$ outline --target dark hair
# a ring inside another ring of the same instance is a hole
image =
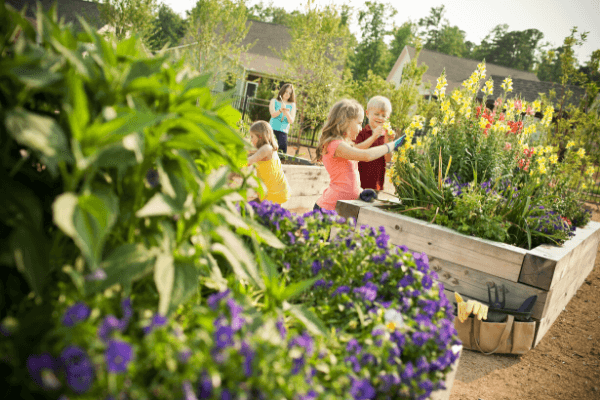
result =
[[[289,86],[290,87],[292,88],[292,92],[289,99],[288,98],[288,102],[293,103],[295,102],[295,91],[293,85],[290,83],[286,83],[281,87],[277,96],[277,98],[280,102],[282,100],[282,96],[285,92]]]

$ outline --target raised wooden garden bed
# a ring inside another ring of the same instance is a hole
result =
[[[431,266],[438,274],[446,289],[486,303],[488,302],[488,287],[504,287],[506,291],[506,307],[516,309],[531,295],[539,296],[531,315],[537,322],[534,346],[538,344],[589,274],[593,268],[600,239],[600,223],[590,221],[586,227],[577,229],[574,237],[561,246],[544,245],[528,250],[505,244],[468,236],[444,227],[388,211],[383,203],[366,203],[356,199],[355,201],[338,201],[336,211],[343,216],[355,218],[359,226],[384,227],[390,236],[391,244],[406,245],[410,250],[427,254]]]
[[[283,170],[290,185],[290,191],[291,199],[282,205],[288,209],[312,209],[316,201],[321,195],[325,189],[329,184],[329,175],[323,166],[309,165],[303,165],[283,164]]]

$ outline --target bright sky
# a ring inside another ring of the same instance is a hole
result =
[[[551,42],[552,48],[562,44],[565,37],[569,35],[572,27],[577,26],[579,32],[589,31],[586,43],[582,46],[574,48],[580,63],[588,61],[593,51],[600,48],[600,0],[496,0],[492,1],[480,0],[430,0],[410,1],[388,0],[398,11],[392,22],[399,26],[409,20],[416,22],[421,18],[429,15],[431,8],[445,4],[445,17],[452,26],[457,26],[466,33],[466,39],[478,44],[497,24],[509,24],[509,31],[519,31],[535,28],[544,34],[543,42]],[[194,6],[197,0],[159,0],[170,6],[175,11],[183,15]],[[317,5],[333,4],[337,5],[348,4],[357,10],[364,6],[364,0],[315,0]],[[302,9],[306,4],[306,0],[294,1],[274,1],[276,6],[281,6],[289,12],[295,9]],[[353,33],[358,34],[357,24],[352,25]],[[249,5],[258,4],[260,0],[249,0]],[[264,0],[263,4],[269,4],[269,0]]]

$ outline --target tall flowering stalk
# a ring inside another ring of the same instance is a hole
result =
[[[405,209],[415,208],[410,213],[425,216],[448,226],[465,228],[465,233],[476,234],[479,230],[471,220],[475,214],[489,219],[487,223],[498,228],[484,231],[488,238],[526,246],[533,243],[531,237],[538,234],[530,225],[526,218],[534,203],[547,207],[560,207],[560,215],[585,224],[589,218],[582,209],[573,193],[587,184],[576,184],[585,171],[590,177],[594,171],[588,167],[584,149],[578,149],[573,142],[560,161],[557,147],[544,146],[545,134],[553,120],[553,106],[544,107],[540,100],[529,102],[517,97],[506,98],[513,89],[511,77],[507,77],[501,84],[502,94],[494,100],[493,109],[487,108],[488,98],[495,95],[492,78],[486,80],[486,66],[481,62],[470,77],[462,83],[463,87],[446,96],[446,80],[444,72],[439,78],[434,93],[437,97],[437,107],[429,121],[417,115],[406,130],[407,142],[393,158],[393,166],[388,172]],[[505,185],[493,191],[494,196],[482,191],[480,183],[496,188],[500,181],[508,178],[519,191],[508,194]],[[511,199],[502,196],[515,196],[532,197],[531,201],[518,202],[525,208],[520,215],[510,212]],[[562,228],[556,227],[557,236],[541,239],[558,244],[568,238],[559,232]],[[468,184],[458,199],[452,184]],[[414,139],[416,130],[425,130],[424,136]],[[477,100],[477,93],[484,93],[481,105]],[[543,111],[541,121],[534,117]],[[565,204],[556,198],[568,198]],[[500,210],[506,210],[504,215],[499,214]],[[472,210],[467,212],[457,210]]]

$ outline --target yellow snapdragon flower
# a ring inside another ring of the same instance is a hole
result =
[[[566,146],[567,150],[568,149],[575,146],[575,142],[573,141],[569,141]]]
[[[538,166],[538,170],[541,174],[545,174],[547,173],[547,169],[545,165],[545,164],[540,163]]]
[[[543,118],[542,117],[541,123],[542,125],[548,127],[552,121],[553,114],[554,112],[554,108],[551,106],[547,106],[549,107],[546,107]]]
[[[493,81],[494,80],[490,79],[489,80],[485,82],[485,86],[482,89],[483,93],[487,95],[493,95]]]
[[[462,97],[462,93],[458,90],[454,90],[452,93],[452,94],[451,98],[458,103],[459,102],[461,101]]]
[[[535,112],[540,112],[541,110],[541,101],[539,100],[535,100],[532,104],[532,108],[533,108]]]
[[[432,131],[431,130],[431,135],[436,136],[438,133],[439,129],[438,127],[434,127]]]
[[[588,166],[587,170],[586,168],[585,174],[589,176],[590,177],[594,175],[595,171],[594,167],[592,166]]]
[[[481,129],[485,129],[489,122],[486,118],[481,117],[479,122],[479,126]]]
[[[558,161],[558,155],[556,154],[552,154],[549,158],[550,163],[552,164],[556,164]]]
[[[583,158],[585,155],[585,150],[584,148],[580,148],[577,152],[576,154],[581,158]]]
[[[437,123],[438,122],[436,117],[432,117],[430,120],[429,126],[430,125],[432,127],[436,125]]]
[[[501,83],[501,88],[507,93],[512,91],[513,90],[512,83],[512,79],[509,77],[508,77],[504,79],[502,85]]]
[[[447,84],[447,81],[445,75],[445,70],[437,80],[437,83],[436,88],[434,92],[434,95],[441,99],[445,98],[445,92]]]

